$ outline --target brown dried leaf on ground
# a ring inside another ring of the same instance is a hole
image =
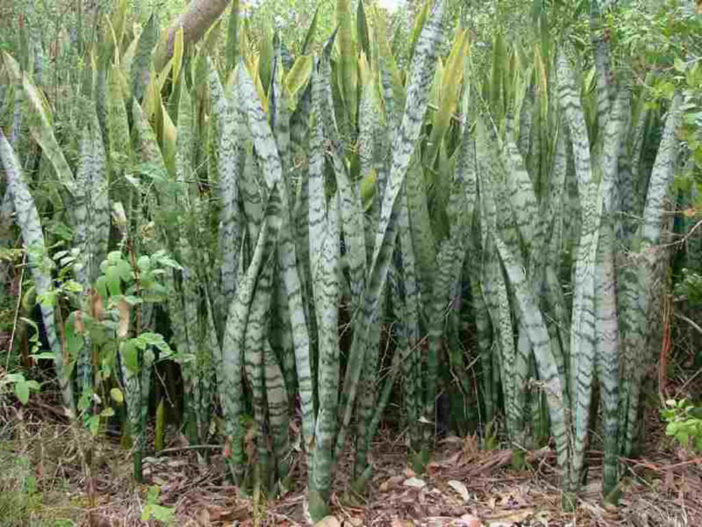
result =
[[[327,516],[315,524],[315,527],[341,527],[340,521],[334,516]]]

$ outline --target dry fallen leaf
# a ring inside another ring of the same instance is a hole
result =
[[[461,459],[462,455],[462,451],[461,453],[460,451],[455,453],[448,458],[439,464],[442,466],[447,467],[455,467],[455,466],[460,464]]]
[[[449,480],[448,485],[453,489],[460,495],[464,502],[468,502],[470,500],[470,496],[467,488],[464,483],[457,480]]]
[[[422,488],[426,486],[426,482],[418,478],[414,477],[410,477],[403,482],[403,485],[406,486],[416,488]]]
[[[206,509],[200,509],[196,515],[197,519],[197,524],[201,527],[210,527],[211,523],[209,511]]]
[[[477,517],[470,514],[465,514],[460,517],[461,527],[483,527],[484,525],[481,520]]]
[[[331,516],[331,515],[324,518],[315,524],[315,527],[341,527],[341,524],[335,516]]]
[[[464,441],[462,451],[464,461],[469,461],[479,456],[480,454],[480,450],[479,439],[477,435],[473,435],[471,436],[467,436]]]
[[[409,520],[404,520],[395,518],[391,520],[391,527],[414,527],[414,522],[413,522]]]
[[[496,527],[503,524],[510,525],[519,522],[523,522],[534,514],[533,509],[526,509],[518,511],[494,514],[487,519],[488,523],[491,527]]]
[[[396,475],[398,476],[393,476],[389,478],[381,484],[379,488],[380,492],[387,492],[402,483],[405,477],[401,475]]]

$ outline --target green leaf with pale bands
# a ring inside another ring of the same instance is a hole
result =
[[[285,184],[282,184],[282,165],[276,142],[251,78],[240,63],[238,87],[244,110],[248,118],[248,123],[259,164],[264,174],[266,185],[269,191],[269,208],[275,198],[280,199],[275,215],[279,226],[278,255],[280,268],[288,295],[290,311],[290,319],[293,335],[299,387],[302,403],[304,436],[308,441],[313,437],[314,429],[313,387],[309,337],[297,265],[296,248],[292,238],[291,200]]]
[[[51,265],[47,255],[40,219],[34,200],[26,183],[18,160],[14,151],[0,129],[0,158],[7,176],[9,192],[12,198],[15,215],[15,220],[20,229],[27,252],[28,263],[38,296],[48,295],[52,290]],[[65,407],[71,410],[75,408],[73,397],[72,383],[67,368],[67,364],[61,349],[56,327],[54,310],[53,306],[42,302],[40,305],[42,320],[48,344],[55,357],[55,365],[62,396],[62,402]]]
[[[369,332],[379,314],[379,303],[384,290],[397,231],[395,225],[400,206],[399,196],[403,187],[412,156],[415,150],[428,104],[429,92],[435,69],[437,48],[442,34],[443,0],[437,0],[418,40],[411,67],[405,110],[400,127],[394,138],[390,171],[390,180],[385,189],[373,255],[366,282],[363,313],[365,319],[361,331],[354,332],[352,346],[343,387],[341,403],[341,427],[337,438],[336,451],[337,457],[344,446],[347,428],[350,422],[364,360],[366,346],[377,346],[378,342],[369,342]]]
[[[152,52],[158,40],[159,36],[158,22],[155,14],[152,14],[149,18],[140,35],[136,46],[136,50],[131,65],[130,77],[131,81],[131,96],[138,101],[142,100],[146,88],[149,84],[151,75],[151,58]]]
[[[28,125],[33,138],[40,146],[44,155],[49,159],[55,171],[59,181],[69,193],[73,193],[75,183],[73,174],[59,145],[54,134],[50,114],[48,110],[48,105],[41,93],[31,82],[25,72],[21,72],[17,63],[7,52],[3,52],[3,56],[5,67],[12,81],[23,89],[25,95],[27,118]]]
[[[348,123],[349,130],[355,127],[357,111],[357,61],[356,44],[353,38],[351,11],[351,0],[337,0],[336,19],[338,26],[338,36],[336,40],[339,52],[339,76],[338,81]]]

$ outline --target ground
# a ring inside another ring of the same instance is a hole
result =
[[[350,458],[342,461],[332,498],[332,517],[325,520],[324,527],[499,526],[702,526],[702,460],[674,447],[662,434],[652,434],[648,452],[638,460],[621,459],[622,492],[618,508],[604,507],[600,496],[601,452],[590,451],[588,483],[581,493],[577,514],[562,514],[558,475],[553,452],[547,449],[527,453],[528,470],[516,471],[510,468],[511,452],[507,450],[481,450],[475,437],[450,437],[441,441],[425,474],[417,475],[407,467],[403,438],[384,430],[373,448],[374,475],[364,498],[349,494],[346,476],[351,470]],[[297,486],[278,498],[254,499],[226,483],[226,472],[219,448],[209,449],[209,462],[198,461],[197,453],[176,436],[166,453],[144,459],[145,485],[133,483],[129,453],[113,438],[91,439],[79,427],[70,427],[55,408],[37,398],[27,407],[5,406],[0,438],[0,526],[63,526],[74,525],[113,526],[162,525],[157,520],[142,521],[142,517],[165,518],[172,516],[172,524],[192,527],[248,525],[292,526],[306,525],[304,507],[304,465],[299,461],[292,468]],[[89,464],[82,461],[91,444],[93,454]]]

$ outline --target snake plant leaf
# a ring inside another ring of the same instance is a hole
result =
[[[241,166],[239,148],[239,118],[232,102],[228,101],[216,70],[210,68],[210,91],[212,108],[217,113],[219,126],[219,149],[217,161],[218,183],[218,194],[221,201],[218,248],[220,252],[222,293],[225,305],[229,305],[235,294],[238,281],[239,251],[241,244],[241,233],[239,203],[239,182]]]
[[[603,425],[605,458],[604,464],[603,490],[605,497],[616,488],[618,467],[619,401],[618,387],[619,375],[618,325],[617,312],[616,287],[614,260],[614,231],[611,223],[606,222],[602,224],[599,240],[598,257],[595,281],[595,306],[596,326],[595,357],[597,374],[599,378],[603,411]]]
[[[260,464],[262,473],[266,473],[268,452],[266,444],[267,439],[265,422],[267,410],[264,371],[264,341],[268,332],[268,316],[272,294],[272,273],[274,266],[272,253],[263,265],[259,275],[254,295],[251,304],[246,329],[244,348],[244,368],[252,393],[252,402],[255,418],[261,431],[260,435],[257,439],[257,455],[255,461]],[[248,462],[255,462],[251,458]]]
[[[506,82],[505,75],[506,53],[506,47],[503,34],[500,32],[493,38],[493,51],[491,74],[489,80],[489,84],[490,102],[495,116],[501,117],[504,113],[505,106],[504,93]]]
[[[310,45],[311,45],[315,35],[318,22],[318,18],[319,14],[320,4],[318,4],[316,8],[308,29],[306,33],[305,38],[300,49],[300,55],[307,55],[310,50]]]
[[[651,303],[649,287],[653,277],[656,264],[656,246],[660,241],[664,210],[664,203],[674,176],[674,168],[678,144],[676,136],[677,129],[680,125],[682,100],[680,94],[675,94],[669,107],[659,147],[650,176],[642,223],[632,244],[635,265],[624,275],[620,286],[624,289],[626,310],[624,314],[622,348],[625,364],[628,360],[636,364],[638,353],[645,347],[647,316]],[[635,434],[635,425],[639,407],[642,375],[641,368],[625,368],[622,386],[622,412],[620,424],[621,436],[620,449],[628,456],[633,448]]]
[[[353,310],[360,309],[363,296],[367,254],[364,237],[364,218],[362,204],[360,198],[351,182],[347,169],[343,161],[341,150],[332,148],[327,151],[331,159],[335,174],[340,204],[340,214],[343,224],[342,230],[344,237],[346,254],[349,267],[350,284]]]
[[[295,99],[300,91],[305,89],[309,81],[313,65],[313,58],[309,55],[303,55],[296,59],[292,67],[285,76],[283,83],[287,91],[287,95],[291,101]]]
[[[84,204],[82,217],[75,213],[76,229],[76,235],[82,230],[82,249],[81,253],[86,267],[86,277],[85,286],[89,287],[98,277],[100,264],[106,256],[108,247],[110,223],[110,205],[108,195],[107,166],[105,153],[95,119],[92,127],[85,127],[81,141],[81,151],[79,167],[77,177],[76,199]],[[80,208],[76,206],[76,212]]]
[[[338,27],[338,36],[336,40],[339,52],[339,84],[349,130],[355,127],[357,111],[357,62],[356,45],[353,38],[351,14],[350,0],[337,0],[336,11],[336,20]]]
[[[263,33],[260,44],[260,49],[258,59],[258,76],[262,85],[264,93],[268,93],[269,88],[271,84],[275,51],[273,41],[273,36],[267,26]]]
[[[662,136],[649,181],[643,217],[643,222],[640,233],[641,244],[640,248],[644,250],[656,246],[660,239],[664,207],[663,203],[667,195],[673,180],[675,162],[678,144],[676,133],[681,121],[682,97],[677,93],[673,98],[669,107]]]
[[[357,142],[362,175],[365,179],[375,166],[377,152],[381,149],[380,138],[381,127],[380,108],[377,86],[377,72],[372,70],[365,56],[362,52],[359,62],[359,70],[362,87],[359,108],[359,134]]]
[[[243,382],[242,375],[243,355],[246,327],[249,315],[251,302],[255,292],[256,282],[264,261],[264,255],[269,235],[268,218],[265,218],[261,229],[251,261],[237,289],[237,294],[229,307],[222,347],[222,378],[224,382],[224,389],[223,412],[225,420],[225,432],[228,443],[231,447],[231,456],[229,460],[236,480],[240,480],[244,471],[244,450],[243,445],[244,431],[240,421],[243,410]]]
[[[404,190],[400,197],[401,203],[398,218],[398,229],[400,261],[404,294],[402,310],[404,314],[402,319],[407,341],[407,350],[403,366],[403,372],[405,379],[405,404],[409,422],[411,447],[416,451],[420,448],[419,420],[422,410],[421,405],[422,397],[421,376],[421,358],[418,344],[419,340],[419,292],[417,284],[415,259],[410,230],[410,221],[406,196]]]
[[[296,160],[300,159],[306,161],[307,156],[306,147],[308,142],[309,122],[311,94],[311,82],[307,82],[306,86],[299,97],[291,118],[291,141],[293,149],[293,155]],[[295,202],[297,208],[299,202],[298,198],[300,193],[305,172],[304,170],[300,170],[296,192],[296,198]],[[310,70],[310,79],[311,75],[312,70]]]
[[[527,172],[523,159],[510,133],[507,133],[501,152],[502,161],[509,175],[505,180],[507,184],[509,200],[516,219],[518,229],[526,249],[527,254],[539,254],[539,249],[543,242],[543,235],[539,228],[538,203],[532,180]],[[537,250],[532,252],[532,248]]]
[[[307,183],[307,189],[309,204],[308,215],[309,249],[311,270],[314,278],[321,254],[321,248],[324,241],[326,214],[326,203],[324,185],[324,133],[321,112],[321,82],[315,73],[312,80],[313,89],[312,96],[312,127],[310,141],[309,175]]]
[[[168,210],[172,208],[172,200],[170,197],[171,192],[167,185],[168,173],[155,133],[145,114],[138,104],[132,104],[132,117],[135,145],[134,149],[138,159],[142,163],[149,166],[153,171],[153,177],[160,204]]]
[[[378,66],[382,73],[385,105],[385,111],[390,128],[394,131],[395,123],[399,124],[401,117],[401,112],[404,107],[405,101],[405,92],[401,75],[387,37],[389,34],[384,17],[380,15],[376,9],[374,12],[374,24],[377,29],[374,33],[375,39],[378,43]],[[392,102],[391,107],[388,101]]]
[[[73,193],[75,184],[73,174],[53,132],[50,114],[47,110],[48,104],[40,92],[31,82],[25,72],[21,72],[18,64],[7,52],[3,52],[3,56],[5,67],[12,81],[17,85],[21,85],[25,95],[24,99],[27,105],[27,122],[32,136],[42,149],[43,154],[49,159],[55,171],[59,181],[69,193]]]
[[[460,274],[466,250],[465,243],[472,223],[473,209],[476,191],[474,147],[467,133],[463,145],[464,150],[461,170],[456,170],[448,207],[448,214],[452,218],[450,236],[441,242],[436,258],[437,275],[433,283],[432,295],[430,299],[431,305],[428,318],[428,345],[424,416],[435,415],[436,388],[438,381],[438,360],[440,355],[446,315],[452,303],[451,292],[452,280]]]
[[[432,5],[431,0],[426,0],[421,7],[415,18],[414,24],[410,35],[409,52],[409,59],[411,63],[422,31],[430,12]]]
[[[129,125],[127,115],[127,111],[117,68],[111,68],[108,72],[107,126],[109,143],[109,154],[111,183],[116,200],[128,204],[127,194],[129,190],[127,185],[123,179],[124,172],[130,164],[131,151]]]
[[[270,339],[270,344],[283,374],[288,401],[289,410],[293,409],[292,403],[296,396],[297,390],[296,384],[295,361],[294,349],[287,296],[282,278],[279,273],[274,276],[275,282],[274,286],[275,290],[273,317]]]
[[[193,205],[191,188],[197,185],[195,180],[194,165],[194,125],[193,104],[189,91],[183,83],[181,88],[178,106],[178,115],[176,141],[176,154],[175,158],[176,174],[176,180],[181,190],[182,191],[177,200],[187,208]]]
[[[268,339],[264,337],[263,343],[264,349],[264,371],[265,393],[268,409],[268,417],[270,424],[270,429],[276,461],[278,478],[282,481],[286,479],[288,475],[290,462],[290,451],[289,416],[288,408],[289,404],[283,373]]]
[[[591,162],[589,141],[583,111],[575,86],[574,77],[563,49],[558,54],[558,72],[559,96],[565,116],[573,146],[578,187],[583,213],[582,227],[578,244],[575,270],[570,342],[570,393],[575,433],[570,477],[571,490],[577,490],[584,461],[585,443],[589,425],[590,402],[595,350],[594,280],[598,241],[603,203],[603,185],[593,173],[593,167]]]
[[[334,99],[335,92],[333,86],[338,86],[334,81],[334,70],[331,66],[331,53],[338,34],[338,29],[327,40],[323,48],[322,53],[317,65],[320,94],[319,93],[320,115],[323,122],[324,137],[334,144],[344,144],[344,138],[340,136],[335,102]]]
[[[436,256],[436,242],[432,228],[427,199],[427,190],[423,172],[419,160],[415,156],[407,172],[406,181],[406,192],[409,210],[411,230],[415,251],[418,275],[418,282],[422,299],[429,299],[431,295],[433,278],[435,274]]]
[[[356,33],[357,39],[360,44],[360,51],[365,54],[369,62],[372,62],[372,52],[370,42],[368,22],[365,11],[364,5],[362,0],[359,0],[357,5],[356,20]]]
[[[494,241],[498,228],[497,211],[495,205],[495,157],[494,150],[496,146],[494,141],[490,141],[483,122],[479,120],[477,124],[476,153],[477,170],[480,175],[479,183],[480,193],[480,211],[481,245],[485,261],[482,269],[483,279],[483,293],[492,324],[495,329],[498,348],[507,422],[507,430],[511,439],[516,442],[520,440],[523,428],[523,417],[519,404],[522,400],[518,393],[524,371],[517,372],[517,364],[518,350],[515,344],[513,323],[506,280],[500,265],[500,256]],[[510,244],[513,250],[515,245],[513,239]],[[500,236],[505,237],[505,233],[501,231]]]
[[[360,200],[350,180],[338,137],[330,102],[331,89],[325,72],[329,72],[327,55],[323,55],[320,60],[319,71],[313,76],[312,105],[315,124],[316,125],[314,151],[324,148],[333,168],[341,202],[340,211],[349,268],[353,310],[359,309],[363,293],[366,263],[366,256],[363,223],[363,213]],[[315,159],[315,171],[318,171],[320,166]],[[315,236],[310,230],[310,240]],[[325,137],[330,140],[325,142]],[[312,250],[311,255],[316,253]]]
[[[140,35],[135,50],[134,57],[130,66],[130,75],[131,95],[140,102],[144,95],[146,86],[149,84],[151,76],[151,58],[152,52],[157,43],[159,36],[158,22],[155,14],[152,14],[149,18]]]
[[[116,52],[119,52],[121,48],[125,31],[125,27],[128,5],[128,0],[118,0],[117,4],[112,14],[112,18],[108,21],[113,29],[115,41]]]
[[[239,183],[239,190],[243,204],[243,211],[245,219],[244,223],[248,234],[248,243],[252,253],[255,242],[258,238],[258,233],[264,217],[264,193],[257,179],[257,172],[259,172],[259,167],[250,144],[246,144],[241,147],[244,153],[244,159],[241,170],[241,177]],[[243,132],[240,124],[240,132]],[[241,141],[245,141],[244,136]]]
[[[609,46],[608,42],[605,38],[602,28],[602,22],[599,4],[598,0],[590,0],[590,37],[594,48],[595,56],[597,111],[597,118],[599,130],[604,133],[605,128],[613,102],[612,85],[612,78],[613,74],[611,68]]]
[[[642,161],[642,155],[644,143],[644,139],[652,120],[651,115],[652,112],[647,108],[645,95],[640,94],[634,109],[634,114],[632,117],[632,122],[633,126],[628,139],[628,151],[631,166],[632,178],[634,185],[633,203],[628,204],[628,207],[636,217],[642,216],[646,195],[646,178],[641,177]],[[635,231],[637,224],[631,221],[629,227],[631,231]],[[652,77],[647,77],[646,82],[651,81]]]
[[[21,231],[27,253],[27,259],[36,290],[38,295],[46,295],[52,292],[51,262],[47,254],[39,216],[34,200],[26,183],[18,160],[14,151],[0,129],[0,158],[5,170],[15,212],[15,220]],[[43,324],[49,346],[55,357],[54,361],[64,407],[74,413],[75,410],[69,363],[71,359],[63,350],[58,338],[53,304],[42,302],[40,306]]]
[[[243,109],[247,117],[253,143],[256,149],[256,154],[260,162],[266,185],[269,190],[282,179],[282,167],[275,140],[259,97],[252,80],[245,67],[240,63],[238,82],[239,102],[243,104]]]
[[[173,44],[173,55],[170,61],[171,63],[172,77],[177,83],[180,78],[180,72],[183,65],[184,51],[184,36],[183,27],[179,27],[175,32]],[[164,66],[164,70],[168,69]]]
[[[269,112],[272,129],[274,133],[279,155],[281,159],[283,179],[287,187],[287,195],[293,198],[294,194],[293,182],[291,179],[291,173],[292,160],[291,156],[290,117],[289,101],[286,93],[283,87],[283,65],[281,54],[280,46],[278,46],[275,53],[274,66],[272,74],[272,81],[269,93],[270,105]]]
[[[363,331],[354,333],[351,354],[348,361],[341,402],[341,422],[336,444],[337,457],[343,447],[348,426],[350,422],[360,376],[364,362],[364,353],[370,328],[378,317],[378,308],[386,281],[389,264],[397,232],[395,224],[399,208],[398,197],[403,186],[410,162],[416,148],[428,102],[429,92],[436,62],[437,48],[442,32],[443,0],[437,0],[418,40],[412,62],[411,73],[409,80],[405,110],[400,128],[394,139],[390,172],[390,180],[385,190],[372,261],[368,274],[364,306],[365,326]],[[368,343],[369,347],[378,343]]]
[[[456,36],[450,53],[446,61],[440,84],[440,101],[438,110],[434,115],[431,132],[424,155],[424,162],[426,166],[433,167],[441,144],[449,127],[451,119],[457,108],[462,84],[464,68],[464,60],[468,47],[468,31],[460,29]]]
[[[130,436],[135,446],[134,461],[134,475],[137,480],[141,479],[141,460],[140,455],[142,451],[142,443],[145,438],[145,430],[143,430],[141,417],[142,407],[142,392],[139,371],[141,365],[139,359],[139,351],[134,339],[130,339],[121,341],[119,351],[120,360],[122,367],[122,376],[124,381],[125,397],[127,408],[128,427]]]
[[[498,251],[511,285],[514,289],[520,314],[536,360],[540,378],[544,384],[544,389],[547,399],[552,432],[556,445],[558,465],[565,468],[568,460],[568,438],[565,401],[564,396],[565,388],[562,384],[551,351],[548,333],[543,317],[532,292],[528,285],[527,279],[516,255],[512,253],[497,233],[494,239]]]
[[[302,293],[298,271],[295,245],[292,236],[290,199],[285,185],[280,185],[282,174],[281,162],[274,137],[259,99],[256,94],[252,80],[240,64],[239,80],[240,96],[243,103],[256,152],[272,199],[273,188],[277,185],[281,209],[276,213],[281,223],[278,256],[280,266],[289,300],[291,323],[293,334],[300,395],[302,400],[304,438],[310,441],[314,433],[313,389],[311,373],[309,336],[303,304]]]
[[[519,126],[518,147],[524,159],[531,152],[531,145],[533,118],[532,108],[534,103],[535,91],[534,87],[532,83],[528,83],[520,111],[519,120]]]
[[[322,222],[322,241],[318,260],[312,271],[312,281],[317,321],[319,358],[318,373],[319,407],[314,438],[314,450],[312,454],[312,469],[310,475],[310,512],[313,518],[318,520],[326,514],[326,507],[312,505],[328,502],[331,488],[331,471],[338,400],[339,368],[338,315],[339,286],[337,269],[339,258],[339,226],[337,200],[333,198],[328,207],[324,207],[325,197],[318,189],[312,194],[312,179],[310,179],[310,219],[315,217]],[[318,217],[320,209],[324,211],[322,219]],[[313,254],[311,244],[309,253]]]
[[[232,0],[227,29],[226,52],[226,62],[227,70],[229,71],[233,70],[238,63],[239,49],[239,0]]]
[[[551,240],[556,230],[556,224],[559,220],[560,211],[563,204],[566,184],[567,164],[567,145],[568,141],[567,132],[567,128],[561,118],[561,122],[555,132],[555,142],[549,178],[549,185],[547,198],[541,200],[539,216],[541,224],[539,228],[544,236],[544,240]],[[545,252],[541,255],[545,259],[547,258]]]
[[[623,146],[630,113],[628,92],[622,89],[613,103],[612,111],[604,125],[602,163],[602,182],[603,216],[601,221],[595,280],[595,303],[596,323],[595,362],[597,374],[601,385],[601,396],[603,411],[603,425],[605,433],[605,453],[603,486],[604,494],[608,495],[617,485],[619,404],[618,392],[619,370],[618,327],[615,271],[614,260],[615,219],[617,171],[620,158],[620,150]]]

